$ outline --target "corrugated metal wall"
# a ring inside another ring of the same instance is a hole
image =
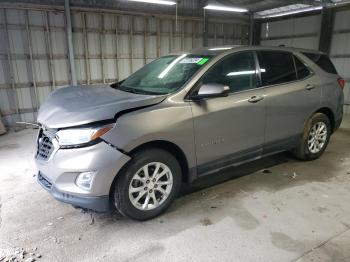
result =
[[[101,11],[75,8],[72,12],[73,41],[77,79],[80,84],[93,84],[110,83],[126,77],[147,63],[160,56],[175,51],[192,49],[203,45],[203,19],[194,17],[179,17],[177,24],[174,17],[148,14],[137,14],[99,10]],[[35,121],[37,109],[51,91],[58,87],[69,85],[70,75],[65,27],[65,18],[63,10],[52,10],[47,7],[31,9],[0,8],[0,109],[5,123],[10,126],[14,126],[16,121],[24,121],[31,122]],[[207,26],[208,45],[241,44],[248,44],[248,25],[245,21],[232,23],[232,19],[223,21],[208,21]]]
[[[335,65],[339,73],[346,81],[346,85],[344,89],[345,100],[348,105],[345,108],[345,113],[350,114],[350,9],[345,11],[340,11],[336,12],[335,17],[331,46],[330,54],[331,58]]]
[[[263,23],[261,29],[261,45],[265,45],[274,46],[283,45],[303,48],[314,49],[318,49],[320,29],[321,25],[321,15],[316,15],[312,16],[298,18],[293,18],[286,20],[275,21],[271,22]]]
[[[321,27],[321,15],[310,16],[302,17],[264,23],[261,26],[261,45],[277,46],[282,44],[294,47],[319,50],[319,39]],[[345,11],[336,11],[331,46],[330,56],[336,67],[340,75],[345,78],[347,83],[344,89],[345,99],[346,103],[350,104],[350,10]],[[344,109],[345,113],[350,113],[350,106],[345,106]]]

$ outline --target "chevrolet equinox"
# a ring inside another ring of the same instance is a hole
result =
[[[262,47],[226,46],[216,48],[200,49],[163,56],[148,64],[124,80],[108,86],[75,86],[56,89],[40,108],[37,120],[40,126],[37,139],[36,164],[38,168],[38,182],[57,200],[87,209],[103,212],[115,208],[122,214],[136,220],[147,220],[165,211],[176,197],[183,183],[190,183],[200,177],[217,172],[230,166],[235,166],[283,151],[292,151],[298,159],[311,160],[318,158],[325,151],[331,135],[341,124],[343,112],[343,90],[345,83],[326,54],[317,51],[280,47]]]

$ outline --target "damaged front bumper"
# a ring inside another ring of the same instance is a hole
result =
[[[56,200],[73,205],[74,206],[80,207],[92,210],[99,212],[106,212],[110,209],[109,202],[109,195],[103,196],[87,196],[83,197],[61,192],[55,188],[50,181],[39,172],[38,173],[38,180],[39,184],[51,194]]]
[[[35,160],[38,170],[38,183],[56,199],[62,202],[89,209],[100,212],[104,212],[109,210],[109,196],[114,178],[123,166],[131,158],[104,142],[99,143],[88,147],[65,149],[55,149],[48,159],[42,159],[37,156]],[[77,185],[77,178],[81,173],[94,171],[95,175],[91,183],[91,189],[83,189]]]

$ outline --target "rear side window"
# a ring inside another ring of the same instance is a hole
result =
[[[297,80],[297,76],[295,68],[292,54],[288,52],[278,51],[257,51],[261,72],[261,76],[262,86],[273,85],[281,84]]]
[[[297,74],[298,79],[301,80],[307,78],[310,74],[311,76],[311,72],[308,67],[295,56],[293,56],[294,58]]]
[[[311,60],[316,64],[322,69],[328,73],[335,74],[337,74],[337,72],[333,64],[327,55],[314,53],[309,53],[303,52],[302,54],[309,58]]]

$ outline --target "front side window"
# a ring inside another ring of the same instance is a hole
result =
[[[292,55],[292,54],[288,52],[278,51],[258,51],[258,58],[260,66],[261,72],[261,78],[262,86],[282,84],[297,80],[297,76]]]
[[[247,90],[254,88],[256,88],[256,67],[253,52],[243,52],[241,53],[233,54],[223,60],[210,69],[206,75],[202,78],[202,84],[220,84],[225,85],[229,87],[231,93],[236,92]]]
[[[171,55],[162,57],[148,64],[127,78],[120,84],[114,86],[124,91],[143,94],[167,94],[175,91],[181,88],[198,70],[210,60],[211,56],[193,55],[184,54],[182,55]]]

